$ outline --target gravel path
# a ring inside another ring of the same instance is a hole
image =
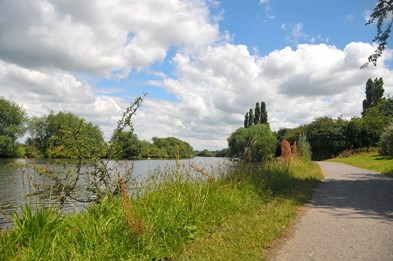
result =
[[[311,200],[292,229],[289,238],[284,240],[272,251],[271,260],[325,260],[386,260],[393,261],[393,179],[370,171],[349,166],[341,163],[319,162],[326,178],[316,190]]]

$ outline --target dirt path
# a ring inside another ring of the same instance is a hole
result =
[[[312,199],[295,225],[288,239],[283,240],[272,252],[269,260],[325,260],[386,260],[393,261],[393,179],[370,171],[353,167],[341,163],[319,162],[326,179],[315,192]]]

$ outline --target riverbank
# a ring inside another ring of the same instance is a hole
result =
[[[151,180],[146,183],[148,189],[143,194],[123,190],[123,197],[104,200],[101,204],[91,206],[81,213],[72,214],[61,217],[55,209],[43,209],[32,215],[28,207],[24,212],[24,218],[16,219],[15,228],[8,232],[3,231],[0,235],[0,259],[11,260],[51,259],[62,260],[78,259],[97,260],[115,259],[138,260],[197,260],[206,259],[237,260],[246,258],[251,260],[263,258],[266,250],[275,239],[282,236],[296,215],[299,208],[309,197],[313,188],[319,183],[322,177],[320,169],[315,163],[308,163],[293,160],[291,164],[279,164],[239,166],[237,170],[216,179],[211,177],[206,173],[200,172],[202,178],[194,178],[184,173],[173,173],[161,181]]]
[[[345,157],[341,156],[328,161],[334,162],[338,162],[347,164],[352,166],[366,169],[371,170],[393,177],[393,160],[391,157],[383,156],[379,155],[378,151],[375,150],[370,152],[365,152],[359,153]]]

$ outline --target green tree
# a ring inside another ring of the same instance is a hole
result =
[[[257,102],[255,108],[254,124],[256,125],[261,123],[261,108],[259,102]]]
[[[377,33],[373,41],[379,44],[377,48],[368,58],[368,63],[364,64],[361,68],[366,68],[370,62],[375,66],[376,66],[378,60],[381,56],[383,52],[386,48],[391,31],[393,20],[393,0],[378,0],[370,17],[366,24],[367,25],[373,24],[376,20],[377,29]]]
[[[346,149],[345,129],[346,129],[347,122],[341,119],[334,119],[326,116],[317,118],[312,122],[306,126],[306,134],[309,142],[311,146],[312,150],[313,159],[317,160],[321,160],[333,157],[338,155]]]
[[[0,157],[13,157],[18,156],[17,151],[19,146],[17,142],[18,138],[22,137],[25,131],[24,125],[26,118],[24,110],[17,104],[2,97],[0,97]]]
[[[181,158],[190,158],[194,156],[194,152],[192,146],[188,143],[179,139],[174,137],[171,137],[163,138],[154,137],[152,138],[154,146],[159,150],[155,150],[158,155],[152,155],[153,157],[168,158],[175,158],[177,154],[178,152],[180,157]]]
[[[369,78],[366,84],[366,89],[365,91],[366,95],[366,99],[363,100],[363,110],[362,115],[364,115],[367,109],[377,106],[378,104],[382,99],[384,91],[383,86],[384,83],[382,78],[375,78],[374,81],[370,79]]]
[[[261,106],[260,104],[261,110],[260,123],[263,124],[268,124],[268,116],[266,108],[266,106],[265,102],[261,102]]]
[[[249,116],[248,111],[245,115],[244,124],[244,128],[248,128],[249,126]]]
[[[274,154],[276,146],[277,140],[274,134],[267,125],[261,124],[257,124],[259,125],[254,125],[249,128],[239,128],[229,136],[228,140],[229,150],[229,156],[241,158],[246,161],[261,161],[272,158]]]
[[[379,143],[381,150],[381,154],[387,156],[393,157],[393,125],[389,125],[382,134],[380,139],[380,143]]]
[[[142,144],[140,140],[138,139],[137,135],[129,131],[122,131],[118,133],[118,137],[116,141],[111,141],[112,143],[116,142],[119,150],[119,158],[124,159],[131,159],[142,158]]]
[[[28,129],[30,133],[30,137],[27,142],[30,146],[36,147],[45,157],[64,158],[73,158],[88,157],[89,155],[101,157],[104,153],[105,143],[102,132],[98,126],[91,123],[80,117],[69,112],[61,112],[54,114],[52,111],[48,116],[36,117],[30,120]]]
[[[252,108],[250,108],[249,111],[249,123],[248,127],[251,127],[254,123],[254,117],[255,119],[254,114],[254,112]]]

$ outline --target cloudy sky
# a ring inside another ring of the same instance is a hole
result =
[[[108,140],[117,121],[128,104],[145,92],[149,93],[134,119],[135,132],[142,139],[149,140],[155,136],[162,137],[175,136],[188,142],[196,149],[220,149],[227,146],[227,136],[243,124],[244,114],[259,101],[266,101],[270,125],[275,130],[307,123],[319,116],[346,117],[359,116],[367,78],[384,77],[385,95],[393,94],[393,53],[389,49],[376,66],[363,71],[359,69],[376,47],[371,44],[376,26],[364,26],[376,0],[332,0],[326,1],[304,0],[291,1],[277,0],[250,0],[244,1],[222,0],[37,0],[1,0],[0,5],[0,95],[23,106],[29,116],[47,115],[51,111],[70,111],[100,126]]]

